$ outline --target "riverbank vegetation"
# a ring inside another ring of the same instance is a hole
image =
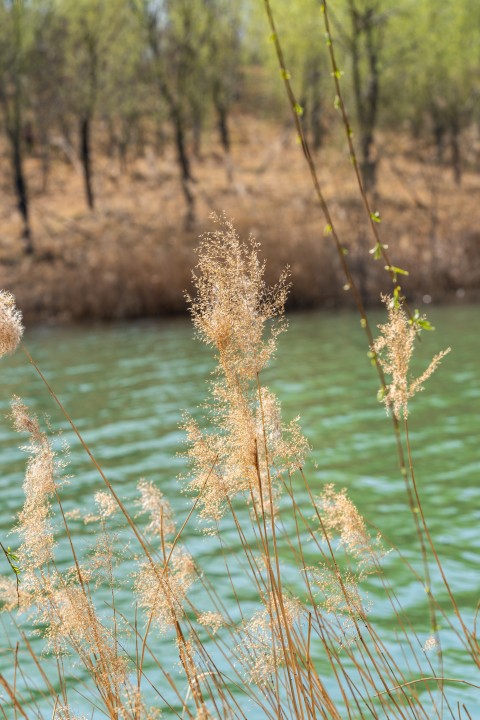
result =
[[[292,267],[294,288],[290,303],[300,306],[348,304],[338,271],[323,238],[324,225],[310,209],[315,200],[297,146],[297,134],[282,95],[282,77],[276,64],[272,35],[260,4],[246,2],[237,8],[225,0],[153,3],[146,0],[101,3],[91,0],[37,3],[18,0],[1,6],[0,103],[2,110],[3,197],[1,207],[0,273],[3,286],[15,292],[27,319],[107,319],[183,311],[183,295],[196,239],[212,209],[233,216],[240,231],[259,233],[272,265],[272,278],[286,262]],[[473,300],[479,285],[477,196],[479,181],[478,66],[479,38],[476,3],[465,0],[454,4],[341,1],[332,6],[331,21],[336,38],[337,78],[348,111],[366,190],[372,194],[372,206],[389,228],[378,227],[384,243],[394,247],[400,266],[418,268],[408,290],[440,300],[466,296]],[[353,269],[366,300],[377,303],[382,284],[366,259],[368,224],[363,221],[344,140],[338,91],[333,84],[328,42],[317,2],[275,3],[275,12],[304,133],[317,160],[322,185],[353,261]]]

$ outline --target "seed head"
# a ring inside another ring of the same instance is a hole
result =
[[[212,632],[214,634],[223,626],[226,624],[226,620],[219,612],[207,611],[198,616],[198,622],[199,624],[209,628]]]
[[[271,288],[267,287],[264,280],[264,264],[258,259],[258,246],[251,237],[247,243],[241,242],[231,222],[224,216],[212,215],[213,219],[220,225],[220,230],[208,233],[203,238],[198,251],[199,261],[193,279],[198,294],[195,299],[188,297],[194,324],[201,339],[216,348],[221,369],[230,385],[254,378],[265,365],[274,351],[277,337],[285,326],[283,311],[288,291],[287,273],[283,274],[277,284]],[[270,324],[268,335],[264,337],[266,326],[269,321],[274,321]]]
[[[424,644],[422,650],[426,653],[432,650],[434,650],[438,649],[438,643],[437,639],[433,636],[429,636],[431,637],[428,637]]]
[[[254,614],[252,618],[244,624],[241,630],[241,641],[235,649],[235,655],[244,667],[247,681],[260,687],[265,687],[285,660],[285,642],[284,634],[291,631],[294,625],[300,618],[303,612],[302,606],[299,600],[283,595],[281,603],[281,611],[279,597],[275,601],[272,594],[265,599],[265,607]]]
[[[388,385],[382,398],[387,410],[392,409],[397,418],[403,416],[406,420],[409,411],[408,402],[411,397],[423,389],[423,384],[435,370],[444,356],[449,352],[449,348],[435,355],[427,369],[417,379],[410,377],[409,370],[414,348],[414,343],[418,330],[409,320],[403,308],[399,305],[393,302],[392,298],[386,296],[382,298],[388,309],[388,322],[383,325],[379,325],[380,335],[375,341],[372,348],[385,374],[391,376],[391,381]]]
[[[21,340],[24,331],[21,313],[16,309],[14,296],[7,292],[0,289],[0,357],[6,354],[11,353],[16,349]]]
[[[365,521],[352,501],[348,498],[346,488],[336,492],[333,484],[327,484],[324,488],[323,493],[318,500],[318,506],[321,512],[323,528],[332,539],[337,534],[344,549],[363,565],[375,564],[376,560],[380,559],[381,554],[380,537],[372,538],[367,530]]]
[[[183,615],[184,611],[183,607],[187,592],[197,576],[194,563],[190,555],[183,551],[179,550],[174,552],[168,566],[150,562],[143,563],[135,576],[135,590],[138,597],[138,605],[145,610],[147,618],[151,615],[153,621],[162,634],[174,625]]]
[[[98,510],[96,514],[90,514],[85,517],[84,521],[86,524],[94,522],[103,521],[117,512],[119,508],[117,503],[111,493],[102,490],[95,493],[95,501]]]
[[[55,491],[55,478],[56,466],[55,455],[47,435],[40,430],[38,419],[30,415],[27,407],[20,399],[15,397],[11,405],[14,428],[20,432],[28,431],[30,438],[30,443],[26,449],[30,456],[28,462],[23,486],[25,494],[25,503],[18,517],[17,531],[23,538],[23,544],[19,551],[22,565],[25,569],[33,570],[40,567],[53,559],[54,537],[50,519],[51,513],[50,500]]]
[[[147,532],[163,537],[166,535],[173,535],[175,532],[175,523],[173,517],[173,512],[170,504],[161,491],[151,482],[142,478],[138,483],[137,488],[140,493],[140,497],[137,502],[141,509],[141,512],[148,514],[150,518],[150,522],[147,528]]]
[[[285,328],[284,306],[288,291],[287,274],[283,274],[275,286],[268,288],[264,280],[264,264],[259,261],[257,244],[251,238],[245,243],[240,240],[231,222],[224,217],[213,216],[221,229],[205,235],[199,249],[199,261],[194,279],[197,292],[196,299],[189,298],[194,325],[201,339],[216,349],[218,362],[216,377],[211,386],[212,402],[208,409],[214,430],[203,432],[195,420],[189,418],[185,424],[189,443],[188,455],[191,462],[193,479],[189,481],[189,489],[200,494],[200,516],[219,521],[234,496],[243,493],[259,514],[275,514],[276,500],[281,488],[280,475],[302,466],[308,446],[294,422],[287,429],[282,426],[279,406],[274,394],[263,388],[259,388],[258,375],[274,353],[278,336]]]

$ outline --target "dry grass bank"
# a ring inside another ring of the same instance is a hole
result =
[[[185,209],[174,152],[168,147],[162,155],[149,148],[142,158],[130,161],[126,171],[120,170],[118,161],[98,153],[94,158],[96,211],[86,210],[81,173],[61,158],[54,162],[46,192],[41,190],[40,160],[31,157],[27,163],[35,252],[30,258],[23,255],[19,220],[9,178],[4,177],[0,214],[0,286],[13,292],[28,322],[51,320],[115,319],[184,312],[183,290],[188,287],[198,235],[209,228],[208,215],[213,211],[228,213],[241,233],[253,233],[262,244],[272,278],[286,264],[291,265],[293,285],[291,306],[333,306],[351,303],[330,238],[324,236],[325,222],[318,207],[293,130],[239,115],[232,122],[233,147],[232,152],[233,179],[228,180],[223,154],[215,142],[205,139],[200,158],[194,159],[196,226],[185,230]],[[381,212],[380,232],[395,264],[413,271],[402,285],[419,298],[429,295],[436,301],[458,297],[476,301],[480,284],[480,174],[465,172],[461,188],[455,185],[450,168],[435,165],[433,150],[414,148],[410,140],[385,138],[380,141],[379,192],[373,206]],[[320,178],[360,287],[368,301],[377,303],[380,291],[390,286],[381,262],[374,263],[367,250],[372,246],[347,153],[334,142],[322,149],[317,156]]]

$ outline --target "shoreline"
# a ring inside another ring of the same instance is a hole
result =
[[[41,194],[32,182],[32,222],[36,254],[23,255],[19,220],[12,197],[5,196],[0,209],[0,286],[14,294],[27,323],[107,321],[186,314],[184,291],[189,289],[199,235],[211,229],[210,212],[227,213],[243,239],[251,233],[261,245],[261,255],[267,261],[266,280],[272,284],[286,265],[290,266],[292,287],[288,308],[293,309],[349,307],[353,301],[348,297],[335,248],[325,233],[325,222],[318,206],[294,134],[253,119],[238,118],[229,171],[216,145],[205,142],[202,157],[194,165],[196,222],[191,229],[185,229],[185,208],[174,158],[169,152],[132,161],[123,175],[110,158],[99,158],[95,168],[97,208],[93,213],[84,208],[81,179],[71,166],[59,163],[53,170],[48,192]],[[392,143],[386,140],[379,171],[379,186],[373,205],[381,214],[380,235],[396,265],[411,272],[401,280],[405,294],[417,304],[428,295],[434,303],[480,301],[480,210],[475,198],[480,193],[480,175],[465,171],[462,187],[455,185],[449,169],[415,156],[406,146],[391,157],[386,154]],[[321,182],[341,240],[364,301],[370,305],[380,304],[380,294],[392,291],[391,282],[380,261],[373,261],[368,226],[348,160],[333,144],[318,152],[317,161]],[[29,159],[28,175],[37,183],[38,160]]]

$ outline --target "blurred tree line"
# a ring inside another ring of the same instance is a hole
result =
[[[11,184],[22,219],[25,252],[33,252],[25,158],[32,154],[40,160],[43,191],[47,191],[53,159],[61,157],[82,169],[87,206],[95,208],[94,176],[95,152],[115,157],[124,172],[130,159],[142,154],[149,143],[159,151],[169,142],[174,147],[189,221],[194,217],[192,157],[199,157],[204,131],[215,129],[224,152],[228,177],[232,177],[230,122],[232,110],[267,115],[283,123],[288,113],[261,0],[0,0],[0,121]],[[354,128],[365,184],[372,189],[377,181],[376,131],[380,128],[397,129],[433,143],[438,162],[450,162],[459,183],[463,162],[461,136],[467,128],[480,135],[479,99],[480,85],[480,2],[473,0],[440,3],[435,0],[330,0],[328,4],[333,40],[342,72],[342,85]],[[292,79],[303,110],[302,120],[313,147],[320,149],[334,124],[336,103],[329,62],[320,0],[271,0]]]

